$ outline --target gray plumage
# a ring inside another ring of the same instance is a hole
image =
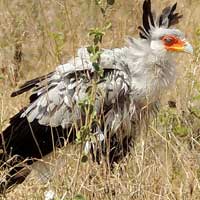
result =
[[[143,118],[141,114],[146,113],[145,110],[149,113],[156,112],[158,109],[160,95],[168,89],[174,83],[176,75],[175,63],[173,59],[175,53],[166,50],[161,38],[167,35],[171,35],[175,36],[181,40],[185,40],[184,35],[180,30],[168,28],[174,19],[168,16],[173,16],[171,12],[174,12],[176,6],[165,8],[158,19],[154,19],[148,6],[148,12],[143,14],[144,31],[149,34],[147,39],[137,39],[130,37],[127,38],[125,47],[112,49],[103,49],[100,65],[104,71],[104,76],[98,85],[101,95],[96,95],[95,108],[97,115],[102,115],[102,107],[104,109],[103,113],[107,113],[104,117],[104,130],[100,130],[106,135],[108,131],[113,132],[117,132],[120,127],[131,127],[132,121]],[[92,85],[93,75],[94,71],[87,48],[78,48],[77,56],[66,63],[57,67],[56,70],[48,75],[39,82],[32,86],[34,99],[25,111],[21,114],[21,118],[27,117],[30,123],[37,119],[40,125],[55,127],[61,126],[65,129],[82,120],[83,114],[79,103],[89,96],[87,92]],[[127,134],[133,134],[130,129],[127,129]],[[174,16],[177,20],[181,17],[177,14]],[[145,1],[146,5],[145,10],[149,1]]]
[[[145,0],[143,6],[143,26],[139,27],[141,38],[137,39],[130,37],[126,38],[126,44],[123,48],[107,49],[103,49],[101,56],[100,65],[104,71],[103,76],[97,83],[97,88],[93,107],[98,121],[91,131],[100,143],[105,144],[106,138],[110,137],[110,162],[119,160],[120,156],[124,157],[129,149],[130,138],[134,138],[135,130],[138,128],[141,121],[146,119],[144,115],[148,116],[158,110],[160,96],[173,85],[176,78],[176,65],[174,61],[177,52],[185,52],[192,53],[192,46],[187,42],[183,33],[177,29],[170,28],[170,26],[176,24],[181,17],[178,13],[174,13],[177,4],[164,9],[159,17],[154,16],[151,11],[151,0]],[[68,137],[68,132],[76,123],[76,128],[81,129],[86,115],[79,103],[88,98],[90,90],[93,84],[94,76],[94,71],[87,48],[82,48],[78,49],[77,56],[66,63],[57,67],[53,72],[27,82],[10,96],[15,96],[32,89],[32,94],[30,97],[30,105],[22,110],[15,116],[11,120],[11,124],[2,134],[1,147],[6,150],[0,158],[6,162],[8,153],[21,156],[22,160],[28,158],[33,160],[49,153],[54,149],[53,145],[62,137]],[[85,146],[88,151],[95,145],[94,141],[88,141]],[[16,179],[11,179],[10,184],[16,183]],[[105,146],[103,145],[103,154],[106,154]],[[121,150],[126,145],[126,151]],[[73,142],[73,137],[68,140]],[[127,143],[123,141],[127,138]],[[50,135],[53,131],[53,137]],[[29,165],[33,162],[27,162]]]

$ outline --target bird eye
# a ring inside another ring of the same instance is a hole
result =
[[[167,35],[165,36],[164,36],[161,38],[164,43],[166,46],[170,46],[174,44],[174,42],[175,44],[177,39],[173,36],[169,36]]]
[[[167,44],[171,44],[173,41],[173,39],[168,37],[164,39],[165,43]]]

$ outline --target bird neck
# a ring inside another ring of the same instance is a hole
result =
[[[162,93],[172,85],[175,79],[176,74],[175,71],[175,65],[171,58],[171,55],[161,53],[157,54],[147,51],[146,54],[141,55],[137,57],[133,57],[133,62],[129,66],[131,73],[132,84],[133,90],[136,90],[138,95],[138,99],[149,97],[149,99],[154,99],[158,98],[161,94]],[[130,60],[129,63],[131,63]]]

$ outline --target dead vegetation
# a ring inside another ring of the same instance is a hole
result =
[[[135,199],[139,200],[166,199],[194,200],[200,199],[200,105],[200,84],[199,80],[200,72],[199,66],[200,44],[200,16],[199,12],[200,6],[198,0],[178,0],[178,8],[184,17],[179,26],[187,35],[194,47],[195,53],[193,58],[181,55],[179,59],[179,77],[176,88],[172,88],[171,92],[167,94],[163,100],[163,107],[156,120],[153,121],[147,131],[141,134],[130,156],[120,164],[116,166],[112,174],[104,165],[95,164],[90,160],[86,163],[80,163],[79,147],[69,146],[46,158],[43,162],[47,165],[36,165],[34,172],[26,182],[1,199],[44,199],[44,191],[55,191],[55,199],[78,199],[78,193],[86,199],[111,199],[120,200]],[[15,0],[11,1],[0,0],[0,22],[1,26],[0,35],[0,105],[0,131],[7,126],[9,118],[27,103],[28,95],[23,95],[15,99],[10,98],[11,92],[26,80],[36,77],[51,71],[60,63],[65,63],[67,59],[75,55],[77,47],[83,46],[89,43],[88,30],[92,27],[100,26],[103,20],[99,10],[92,0],[59,0],[55,1],[51,0]],[[118,0],[109,12],[109,18],[112,23],[112,29],[108,31],[103,41],[103,46],[109,48],[123,46],[125,35],[137,35],[137,28],[140,23],[142,1],[136,0]],[[162,1],[154,0],[153,4],[156,10],[172,2],[168,0]],[[170,108],[167,104],[168,100],[176,100],[176,108]],[[51,180],[46,182],[46,166],[52,175]],[[37,180],[42,177],[42,180]]]

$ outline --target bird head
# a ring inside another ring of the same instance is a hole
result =
[[[140,37],[148,41],[153,52],[160,53],[167,52],[171,53],[178,52],[182,52],[193,53],[193,49],[191,44],[186,40],[185,36],[181,31],[177,29],[171,28],[171,26],[177,24],[182,17],[183,16],[178,14],[180,13],[174,13],[176,9],[177,4],[176,3],[172,6],[167,6],[169,7],[164,8],[159,16],[155,16],[155,15],[151,10],[151,0],[145,0],[143,4],[143,25],[138,27],[140,31]]]

